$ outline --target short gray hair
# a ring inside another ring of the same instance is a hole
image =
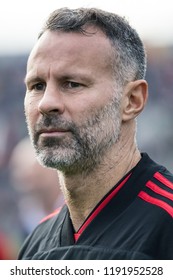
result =
[[[98,9],[94,8],[80,8],[76,9],[62,8],[58,9],[51,13],[38,37],[39,39],[46,30],[54,31],[75,32],[80,32],[85,35],[88,34],[86,30],[88,26],[95,26],[99,28],[106,36],[109,39],[114,51],[113,56],[112,62],[113,72],[114,73],[118,84],[121,86],[125,85],[127,82],[145,78],[146,66],[146,54],[145,49],[143,43],[135,29],[130,26],[126,19],[118,15]]]

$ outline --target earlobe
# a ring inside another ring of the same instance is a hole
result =
[[[148,85],[146,81],[144,80],[136,80],[138,81],[131,82],[127,85],[125,90],[123,98],[122,119],[123,121],[127,121],[136,118],[138,114],[142,111],[147,101],[148,95]]]

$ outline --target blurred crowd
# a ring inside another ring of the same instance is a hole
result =
[[[58,180],[56,171],[41,167],[36,160],[30,142],[28,138],[23,109],[23,103],[25,92],[24,80],[27,56],[12,56],[6,57],[2,56],[0,59],[0,128],[1,132],[0,143],[0,259],[16,259],[20,247],[26,237],[39,222],[39,221],[64,203]],[[147,80],[149,84],[149,98],[148,105],[138,120],[138,131],[137,136],[140,149],[147,152],[156,161],[167,166],[169,170],[173,172],[173,131],[172,127],[173,111],[173,47],[165,48],[152,48],[147,45],[148,61]]]

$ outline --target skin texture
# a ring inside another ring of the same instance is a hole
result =
[[[124,88],[119,88],[113,75],[111,64],[112,47],[109,41],[101,31],[93,27],[88,27],[88,31],[93,33],[88,36],[79,33],[55,31],[46,31],[40,38],[32,51],[28,61],[26,80],[27,90],[25,100],[25,112],[30,136],[40,162],[45,165],[58,170],[62,190],[69,208],[73,225],[76,231],[78,229],[92,210],[100,200],[129,170],[135,166],[140,159],[140,154],[135,142],[136,125],[135,118],[142,111],[147,99],[147,84],[145,80],[130,81]]]

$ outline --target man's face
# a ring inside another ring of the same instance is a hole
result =
[[[109,150],[119,139],[121,124],[120,101],[120,93],[115,90],[116,86],[112,71],[111,60],[112,49],[109,40],[99,31],[94,30],[90,28],[90,31],[95,33],[88,36],[72,32],[65,33],[60,31],[56,32],[46,31],[38,41],[32,52],[28,61],[26,80],[27,90],[25,100],[25,111],[28,128],[31,139],[36,151],[39,161],[44,165],[61,170],[68,173],[72,173],[91,170],[100,163],[103,157]]]

